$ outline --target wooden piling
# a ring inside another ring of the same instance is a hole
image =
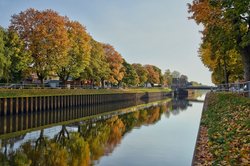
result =
[[[7,98],[4,98],[3,101],[3,114],[6,115],[7,115]]]
[[[9,107],[9,115],[13,115],[13,98],[9,98],[8,100],[10,101],[8,103]]]

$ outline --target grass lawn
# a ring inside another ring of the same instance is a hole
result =
[[[202,117],[201,121],[200,134],[198,138],[196,149],[196,159],[194,165],[249,165],[250,161],[250,98],[243,97],[236,94],[226,93],[209,93],[206,99],[205,108]]]
[[[134,93],[153,92],[170,92],[170,89],[166,88],[135,88],[131,89],[86,89],[0,89],[0,98],[11,97],[20,97],[39,96],[49,96],[68,95],[73,95],[92,94],[102,94],[121,93]]]

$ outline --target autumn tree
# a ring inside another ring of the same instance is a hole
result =
[[[163,75],[164,85],[168,85],[166,86],[171,87],[172,82],[172,78],[173,78],[170,70],[168,68],[164,73]]]
[[[110,67],[109,69],[109,64],[107,61],[102,43],[100,43],[96,41],[93,39],[92,38],[90,42],[91,46],[90,58],[90,62],[89,64],[81,74],[81,78],[84,79],[91,80],[93,85],[94,81],[101,82],[103,88],[104,86],[104,81],[108,79],[111,72]]]
[[[221,67],[224,71],[224,79],[226,83],[228,79],[230,74],[229,70],[231,70],[229,64],[232,55],[232,51],[236,51],[238,52],[233,58],[237,58],[237,54],[241,55],[241,61],[239,64],[242,62],[244,71],[244,79],[249,82],[250,78],[250,42],[249,38],[250,30],[250,17],[249,10],[250,0],[237,0],[231,1],[227,0],[223,1],[221,0],[217,1],[211,0],[194,0],[192,4],[188,4],[189,8],[189,12],[193,14],[190,18],[195,20],[198,24],[202,24],[204,26],[204,30],[202,31],[203,37],[203,46],[205,43],[210,45],[211,51],[210,57],[214,59],[221,59],[217,62],[222,61]]]
[[[65,17],[59,16],[57,12],[50,10],[39,11],[34,9],[27,9],[27,10],[16,15],[13,15],[11,21],[10,29],[16,32],[23,41],[24,39],[25,47],[31,52],[32,60],[32,67],[42,84],[47,76],[57,68],[67,65],[68,61],[67,56],[69,43],[67,31],[65,27],[65,23],[68,19]]]
[[[85,27],[82,26],[79,22],[75,21],[67,21],[66,23],[66,27],[68,35],[69,42],[67,55],[64,60],[66,62],[64,66],[59,63],[56,67],[57,75],[59,76],[61,81],[64,82],[70,77],[74,78],[78,78],[80,77],[80,73],[85,69],[85,67],[89,65],[90,57],[90,52],[91,48],[90,41],[91,37],[89,35],[86,31]]]
[[[122,56],[114,49],[114,47],[108,44],[103,44],[103,46],[106,58],[108,63],[109,63],[109,67],[111,71],[109,81],[113,84],[119,85],[121,83],[122,79],[124,76],[124,71],[123,60]]]
[[[139,80],[139,84],[142,86],[147,82],[148,76],[148,72],[141,64],[135,63],[133,64],[132,65],[136,72],[138,76]]]
[[[155,66],[151,65],[146,65],[144,66],[148,73],[148,77],[147,82],[152,84],[153,87],[153,84],[160,84],[160,75],[159,71],[157,71]]]
[[[159,84],[163,84],[163,80],[164,82],[163,77],[161,70],[161,69],[156,66],[153,66],[154,70],[158,73],[159,77]]]
[[[214,52],[216,53],[212,53],[211,46],[211,44],[207,43],[203,43],[200,48],[199,51],[199,55],[203,63],[212,73],[212,82],[216,84],[226,83],[229,82],[233,82],[237,80],[242,80],[243,78],[243,66],[241,57],[239,53],[234,49],[228,50],[221,58],[221,54],[217,51]]]
[[[133,66],[124,60],[122,61],[124,61],[123,64],[123,65],[125,69],[125,73],[123,79],[124,80],[122,80],[125,85],[130,85],[134,86],[138,84],[139,82],[139,78],[136,72],[136,71]]]

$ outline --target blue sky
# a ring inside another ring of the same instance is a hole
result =
[[[39,10],[50,9],[57,11],[61,15],[66,15],[72,20],[78,21],[86,26],[87,30],[93,38],[99,41],[113,45],[116,49],[130,63],[152,64],[161,68],[163,72],[167,69],[176,70],[188,76],[190,80],[197,81],[206,84],[211,84],[211,75],[207,68],[204,67],[198,56],[197,50],[201,41],[201,34],[199,34],[200,27],[196,25],[193,20],[188,20],[187,4],[193,0],[0,0],[0,25],[4,27],[8,27],[11,16],[32,7]]]

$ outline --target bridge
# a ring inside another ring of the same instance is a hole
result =
[[[187,98],[187,101],[199,103],[203,103],[204,101],[205,100],[195,99],[191,99]]]
[[[177,87],[172,87],[172,90],[175,97],[187,97],[189,93],[188,90],[215,90],[216,88],[217,87],[209,86],[175,86]],[[197,100],[196,102],[198,102]]]
[[[216,89],[216,87],[212,86],[188,86],[186,87],[181,87],[184,89],[188,89],[201,90],[207,90]]]

